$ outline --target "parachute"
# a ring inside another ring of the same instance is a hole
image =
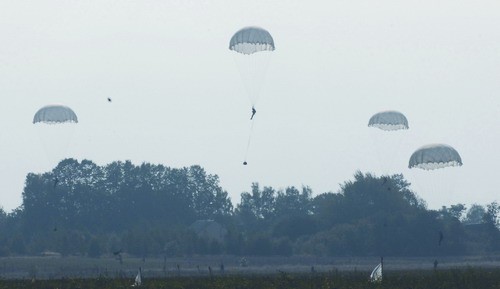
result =
[[[75,124],[78,124],[78,118],[75,112],[70,107],[62,105],[48,105],[39,109],[35,114],[33,118],[33,122],[40,137],[40,140],[46,152],[48,158],[51,163],[53,160],[59,161],[65,157],[66,150],[73,136]]]
[[[381,282],[383,277],[383,263],[379,263],[373,270],[370,275],[370,280],[372,283]]]
[[[135,278],[134,283],[132,286],[132,287],[141,286],[142,284],[142,271],[140,267],[138,273]]]
[[[416,150],[411,156],[409,162],[409,168],[419,168],[425,170],[431,170],[449,167],[458,166],[462,166],[462,160],[458,152],[452,147],[448,145],[442,144],[434,144],[430,145],[424,146]]]
[[[397,111],[385,111],[377,113],[371,117],[369,121],[368,126],[378,128],[385,131],[391,131],[409,129],[407,118],[401,113]]]
[[[269,61],[270,52],[275,51],[275,46],[274,41],[271,35],[267,30],[257,27],[245,27],[234,34],[231,38],[228,49],[235,52],[234,57],[238,67],[252,106],[256,105],[265,74]]]
[[[38,110],[35,115],[33,119],[33,124],[40,123],[52,124],[67,123],[78,123],[78,119],[77,116],[72,109],[66,106],[62,105],[47,105]]]
[[[270,33],[264,29],[257,27],[245,27],[235,33],[232,37],[230,41],[229,49],[239,53],[249,55],[257,52],[266,51],[274,51],[275,49],[274,41]]]
[[[462,177],[460,170],[455,170],[450,168],[462,166],[462,159],[458,152],[451,146],[444,144],[430,144],[422,147],[416,150],[411,156],[408,165],[413,178],[412,185],[416,185],[417,192],[421,193],[428,196],[432,195],[436,198],[440,198],[441,205],[451,200],[446,197],[451,196],[454,192],[455,184],[455,180]]]
[[[401,144],[405,137],[402,132],[409,129],[408,120],[401,112],[395,111],[383,111],[375,114],[369,119],[368,126],[370,128],[377,128],[377,130],[371,129],[370,135],[374,145],[372,147],[379,161],[379,168],[383,176],[384,175],[390,175],[396,173],[400,173],[405,166],[396,161],[400,159],[399,154],[401,150]]]
[[[240,72],[242,79],[247,91],[248,97],[252,106],[252,114],[251,121],[256,111],[255,107],[258,101],[260,89],[262,85],[268,65],[270,53],[275,50],[274,39],[268,31],[262,28],[252,26],[243,28],[236,32],[231,38],[229,44],[229,50],[234,51],[234,57]],[[246,165],[246,161],[251,140],[254,122],[252,120],[245,156],[244,164]]]

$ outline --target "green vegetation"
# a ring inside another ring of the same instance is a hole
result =
[[[321,256],[431,256],[437,258],[442,256],[491,254],[500,251],[499,205],[494,202],[484,207],[476,205],[467,210],[464,205],[459,204],[437,210],[427,210],[425,203],[410,188],[410,184],[400,175],[378,177],[370,174],[356,173],[353,180],[346,181],[338,192],[321,193],[314,197],[311,189],[290,187],[280,190],[253,183],[250,192],[241,193],[241,202],[234,208],[227,194],[220,185],[217,175],[209,175],[199,165],[180,169],[145,163],[137,166],[128,161],[99,166],[88,160],[65,159],[50,172],[42,174],[28,174],[23,194],[23,205],[8,215],[0,210],[0,256],[14,256],[37,255],[48,251],[67,256],[99,257],[126,254],[137,257],[164,257],[226,254],[240,256],[285,256],[298,255]],[[196,220],[214,220],[222,226],[218,238],[201,234],[190,227]]]

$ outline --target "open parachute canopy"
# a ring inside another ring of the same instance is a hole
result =
[[[448,145],[442,144],[434,144],[430,145],[424,146],[416,150],[411,156],[409,162],[409,168],[418,168],[426,170],[431,170],[448,167],[458,166],[462,166],[462,160],[458,152],[452,147]]]
[[[62,105],[47,105],[38,110],[35,115],[33,119],[33,124],[40,123],[52,124],[67,123],[78,123],[78,118],[74,111],[70,108],[66,106]]]
[[[257,27],[245,27],[234,34],[230,40],[229,49],[239,53],[249,55],[257,52],[266,51],[274,51],[275,49],[274,41],[270,33],[264,29]]]
[[[404,130],[409,128],[407,118],[401,113],[397,111],[386,111],[377,113],[371,117],[369,121],[368,126],[378,128],[382,130],[387,131]]]

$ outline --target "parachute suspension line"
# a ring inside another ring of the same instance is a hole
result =
[[[380,175],[382,176],[386,175],[389,176],[395,173],[401,172],[401,168],[395,160],[400,160],[399,156],[400,148],[403,137],[402,132],[409,129],[407,117],[400,112],[392,110],[375,113],[369,120],[368,125],[373,143],[373,149],[379,164]]]
[[[233,54],[233,59],[238,69],[238,71],[242,80],[242,85],[246,91],[245,93],[248,98],[251,105],[255,106],[259,100],[262,87],[264,85],[266,72],[269,66],[271,55],[269,52],[263,52],[250,55]]]
[[[245,153],[243,165],[247,165],[247,162],[248,154],[250,146],[253,133],[254,123],[253,119],[251,123],[250,130],[247,145]]]
[[[238,30],[231,38],[229,44],[229,50],[235,51],[234,58],[238,67],[252,107],[252,122],[248,139],[243,165],[247,165],[247,159],[253,131],[253,117],[255,114],[255,107],[259,98],[259,94],[264,78],[267,67],[269,63],[270,52],[275,50],[274,40],[269,32],[265,29],[253,26],[249,26]]]
[[[431,188],[427,188],[429,193],[427,194],[444,195],[451,195],[450,189],[451,191],[454,183],[445,179],[445,175],[453,173],[456,169],[450,167],[462,166],[462,160],[458,152],[451,146],[443,144],[433,144],[424,146],[416,150],[411,156],[409,162],[409,168],[412,169],[432,170],[432,172],[423,173],[426,179],[420,183],[424,184],[426,183],[433,186]],[[418,182],[418,178],[414,181]]]

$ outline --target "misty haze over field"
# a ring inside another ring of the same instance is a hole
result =
[[[26,282],[13,283],[12,279],[30,279],[31,288],[120,288],[148,284],[148,288],[367,288],[464,288],[493,288],[497,283],[500,260],[499,148],[500,78],[500,3],[496,0],[475,1],[467,0],[352,1],[114,0],[20,0],[0,2],[0,159],[0,288],[26,288]]]

